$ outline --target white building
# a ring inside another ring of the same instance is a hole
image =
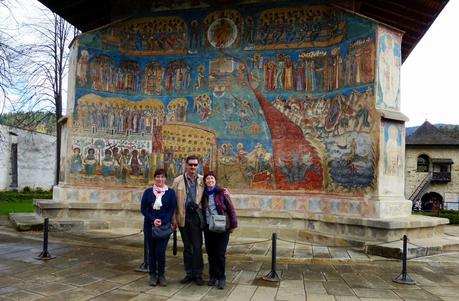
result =
[[[56,137],[49,135],[30,131],[2,125],[0,125],[0,190],[18,189],[22,189],[27,186],[33,189],[40,188],[47,190],[53,186],[55,175],[55,149]]]

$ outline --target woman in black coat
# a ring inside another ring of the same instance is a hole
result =
[[[174,190],[167,187],[165,183],[167,177],[164,169],[157,169],[154,174],[154,186],[145,190],[141,202],[141,211],[144,216],[144,229],[147,242],[149,256],[148,261],[150,277],[149,283],[152,287],[158,285],[166,287],[167,283],[165,277],[165,263],[167,246],[170,236],[170,234],[163,238],[154,238],[152,235],[152,228],[157,227],[166,226],[171,227],[172,216],[176,207],[176,195]]]

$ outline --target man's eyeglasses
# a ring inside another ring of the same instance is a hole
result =
[[[188,166],[198,166],[198,164],[196,163],[188,163]]]

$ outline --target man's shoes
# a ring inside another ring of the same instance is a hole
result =
[[[201,276],[199,276],[194,279],[196,280],[194,280],[196,285],[200,286],[204,285],[204,281]]]
[[[152,286],[156,286],[158,282],[158,277],[155,275],[150,275],[149,281],[149,285]]]
[[[181,284],[185,284],[189,283],[193,281],[193,277],[188,275],[187,275],[182,279],[180,281]]]
[[[226,281],[223,279],[221,280],[219,280],[218,283],[217,288],[220,289],[224,289],[226,285]]]
[[[208,282],[208,286],[215,286],[217,282],[217,279],[215,278],[210,278],[210,280]]]
[[[158,280],[159,286],[164,287],[168,286],[167,285],[167,283],[165,277],[165,276],[159,276]]]

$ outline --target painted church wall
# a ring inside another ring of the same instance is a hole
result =
[[[377,42],[378,48],[377,53],[378,57],[377,86],[377,107],[379,108],[400,111],[400,78],[401,56],[401,49],[402,35],[401,33],[382,26],[378,26],[377,33]]]
[[[251,189],[256,191],[295,190],[344,193],[362,195],[376,187],[379,134],[375,102],[380,86],[375,92],[376,54],[376,25],[370,21],[324,5],[294,3],[274,8],[258,5],[216,11],[204,9],[156,13],[126,21],[80,36],[75,46],[74,97],[69,103],[71,115],[65,183],[100,186],[146,186],[156,168],[164,168],[171,178],[183,172],[186,155],[197,154],[201,162],[201,173],[212,170],[217,172],[220,185],[231,188]],[[383,83],[381,89],[384,106],[398,108],[385,100],[387,88]]]

